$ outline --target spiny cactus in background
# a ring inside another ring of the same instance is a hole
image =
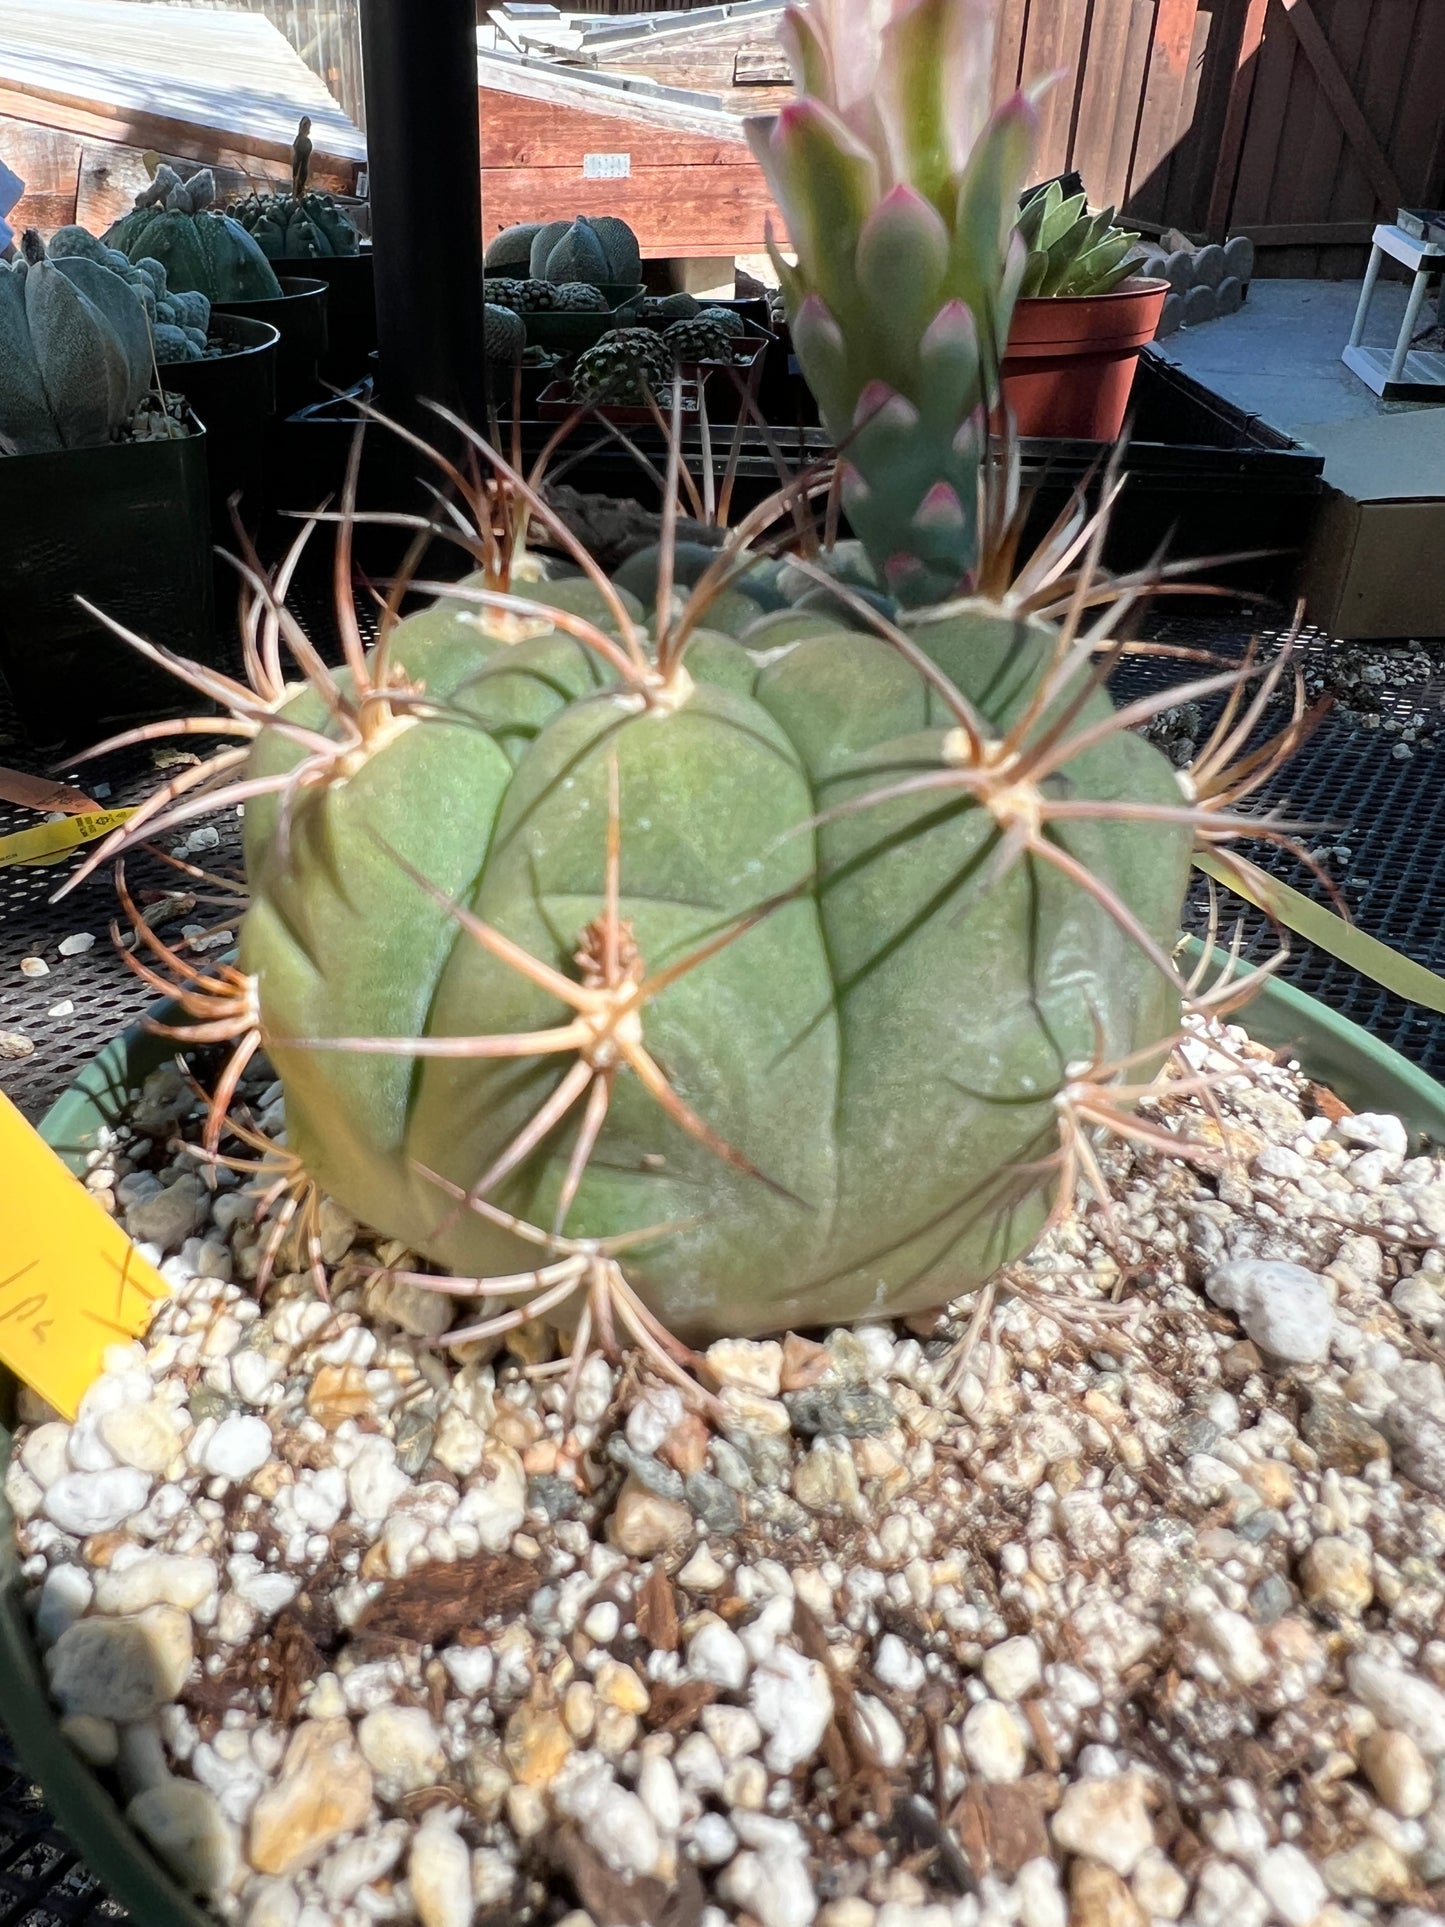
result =
[[[1018,231],[1029,251],[1019,292],[1021,297],[1080,297],[1109,293],[1136,271],[1131,255],[1141,235],[1114,227],[1114,207],[1090,215],[1083,193],[1066,199],[1059,182],[1052,182],[1032,195],[1019,214]]]
[[[1032,151],[1036,116],[1031,97],[1020,93],[990,115],[989,94],[997,0],[816,0],[787,8],[780,31],[799,95],[776,115],[749,121],[748,136],[787,224],[796,264],[769,243],[787,300],[795,350],[828,430],[844,453],[843,503],[883,582],[906,603],[919,605],[969,587],[976,555],[978,479],[1008,326],[1027,254],[1013,226]]]
[[[130,422],[152,384],[151,338],[144,307],[129,283],[103,263],[81,256],[51,259],[36,230],[25,232],[20,253],[12,267],[0,267],[0,435],[16,453],[38,453],[92,446],[109,440]]]
[[[732,311],[711,307],[701,310],[695,318],[673,321],[662,330],[662,339],[675,360],[681,362],[718,361],[727,362],[732,360],[734,346],[745,334],[744,323]]]
[[[649,391],[655,392],[670,378],[674,357],[663,336],[645,328],[612,329],[577,359],[573,373],[574,390],[580,401],[644,402]]]
[[[133,262],[145,257],[157,260],[164,266],[170,286],[179,291],[199,291],[213,302],[279,298],[283,290],[261,248],[241,224],[214,207],[216,189],[213,174],[206,168],[184,182],[169,165],[161,164],[150,186],[137,195],[136,205],[101,237],[104,244],[125,254]]]
[[[526,347],[526,328],[519,315],[508,308],[488,301],[483,306],[483,333],[484,353],[488,362],[514,365],[520,361]]]
[[[678,291],[664,296],[645,296],[641,306],[641,314],[645,320],[669,322],[696,318],[702,310],[702,304],[692,295],[683,291]]]
[[[459,542],[477,571],[402,619],[403,568],[367,651],[354,614],[350,544],[359,444],[335,520],[341,669],[328,669],[284,603],[299,548],[270,579],[246,550],[245,682],[163,658],[229,713],[233,746],[174,779],[80,869],[203,814],[244,801],[248,900],[234,966],[188,966],[137,915],[134,965],[162,988],[175,972],[198,1038],[235,1044],[214,1101],[207,1145],[312,1224],[318,1189],[450,1275],[401,1274],[481,1306],[448,1340],[499,1334],[536,1315],[574,1326],[573,1379],[592,1341],[636,1340],[660,1371],[683,1378],[696,1340],[920,1311],[974,1289],[1089,1190],[1108,1199],[1095,1141],[1106,1130],[1210,1158],[1134,1108],[1178,1033],[1182,1008],[1226,1009],[1242,986],[1185,984],[1171,959],[1193,846],[1284,831],[1236,810],[1305,726],[1298,683],[1292,720],[1267,750],[1252,745],[1285,669],[1220,671],[1116,711],[1104,689],[1144,577],[1105,584],[1097,572],[1117,471],[1094,514],[1075,501],[1024,564],[1016,456],[985,451],[981,414],[1023,256],[1008,221],[1029,162],[1026,103],[986,120],[987,18],[980,0],[823,0],[788,17],[804,95],[762,142],[799,246],[795,316],[830,413],[849,433],[845,485],[867,549],[821,554],[807,507],[832,485],[806,476],[744,518],[712,557],[674,543],[683,474],[680,436],[671,438],[657,550],[620,572],[649,603],[603,572],[529,478],[444,410],[490,478],[436,456],[451,500],[416,536]],[[1183,776],[1134,729],[1160,709],[1229,692],[1220,727]],[[285,1088],[286,1144],[269,1147],[227,1109],[244,1065],[262,1048]],[[903,610],[925,583],[974,593]]]
[[[292,194],[259,195],[254,192],[229,204],[227,213],[250,233],[268,260],[315,259],[358,255],[361,241],[356,227],[331,195],[312,190],[297,200]]]

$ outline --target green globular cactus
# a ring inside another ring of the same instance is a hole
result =
[[[646,328],[625,328],[608,331],[595,345],[578,357],[572,377],[577,398],[582,401],[642,402],[650,389],[655,394],[672,372],[673,356],[663,337]]]
[[[709,310],[694,319],[671,322],[662,332],[662,339],[675,360],[684,363],[731,361],[735,336],[734,332],[709,318]]]
[[[1065,198],[1059,182],[1052,182],[1032,195],[1019,214],[1018,231],[1029,251],[1019,291],[1021,297],[1088,297],[1111,292],[1136,271],[1132,253],[1141,236],[1114,226],[1114,207],[1090,215],[1083,194]]]
[[[483,259],[484,270],[496,273],[510,271],[524,278],[529,273],[532,243],[543,224],[534,222],[513,225],[500,231],[486,246]]]
[[[240,934],[238,1003],[285,1087],[286,1157],[348,1211],[477,1287],[489,1310],[523,1301],[572,1319],[591,1288],[688,1340],[919,1311],[974,1288],[1036,1236],[1065,1177],[1060,1118],[1097,1069],[1157,1056],[1179,1021],[1181,989],[1169,966],[1193,838],[1170,763],[1122,725],[1092,677],[1089,651],[1026,613],[981,601],[955,608],[904,641],[823,615],[796,617],[790,646],[761,649],[706,625],[721,603],[705,569],[678,622],[592,575],[500,591],[479,576],[399,625],[333,689],[288,698],[256,738],[246,769],[245,862],[251,897]]]
[[[648,296],[643,299],[641,312],[644,319],[668,322],[695,318],[701,312],[702,304],[693,296],[682,290],[665,296]]]
[[[15,266],[0,270],[0,433],[16,452],[27,453],[91,446],[109,440],[128,424],[149,389],[151,378],[150,331],[144,307],[129,283],[102,262],[84,255],[50,258],[36,230],[28,230]]]
[[[145,256],[160,261],[174,290],[200,291],[212,302],[281,298],[282,290],[266,255],[240,222],[214,208],[215,180],[208,169],[183,182],[170,167],[161,164],[151,185],[138,195],[135,208],[109,229],[101,241],[134,262]]]
[[[255,240],[268,260],[302,260],[354,256],[360,252],[359,231],[331,195],[311,190],[297,200],[292,194],[258,195],[253,193],[231,203],[227,211]]]
[[[448,459],[480,570],[404,621],[388,603],[375,649],[362,649],[343,550],[337,570],[345,667],[329,671],[273,610],[289,560],[249,623],[248,686],[183,669],[208,696],[227,695],[249,748],[187,775],[187,793],[99,847],[73,880],[192,814],[245,800],[246,908],[236,964],[191,971],[180,992],[202,1039],[235,1038],[206,1141],[216,1150],[239,1072],[259,1047],[284,1085],[286,1136],[267,1169],[311,1213],[318,1191],[442,1270],[401,1274],[481,1307],[447,1342],[498,1334],[535,1315],[574,1325],[573,1378],[591,1342],[637,1341],[659,1371],[683,1378],[684,1342],[924,1311],[976,1288],[1070,1210],[1082,1185],[1108,1203],[1096,1139],[1109,1130],[1188,1155],[1188,1142],[1135,1109],[1179,1033],[1182,1010],[1234,1007],[1240,983],[1199,996],[1172,961],[1194,842],[1283,833],[1235,808],[1287,751],[1301,717],[1266,751],[1252,733],[1284,670],[1282,658],[1241,712],[1250,663],[1115,709],[1103,685],[1118,649],[1098,568],[1108,510],[1065,517],[1016,573],[1024,513],[1010,450],[984,460],[977,419],[1024,256],[1010,217],[1029,163],[1026,108],[982,111],[991,66],[981,0],[817,0],[787,15],[802,96],[763,141],[800,256],[790,284],[826,409],[866,419],[846,453],[859,541],[782,558],[815,475],[752,512],[720,548],[676,541],[675,503],[663,509],[660,541],[607,577],[540,491],[472,433],[493,480],[471,487]],[[1220,729],[1183,773],[1135,730],[1158,709],[1229,690]],[[668,377],[670,357],[655,331],[638,328],[599,343],[598,384]],[[553,581],[524,547],[531,522],[579,573]],[[309,687],[281,657],[289,636]]]
[[[636,236],[627,223],[614,216],[578,217],[572,222],[550,222],[536,229],[531,238],[528,262],[531,277],[552,282],[583,281],[595,285],[635,286],[641,280],[641,255]],[[512,265],[511,246],[494,265]]]
[[[508,307],[493,304],[489,301],[483,307],[483,330],[484,352],[488,362],[514,365],[520,361],[526,346],[526,327],[520,316]]]
[[[565,282],[556,285],[556,310],[563,312],[606,312],[608,307],[607,298],[598,287],[582,282]]]

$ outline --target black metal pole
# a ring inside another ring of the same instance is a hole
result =
[[[479,108],[475,0],[360,0],[379,351],[379,404],[434,441],[444,439],[442,425],[422,403],[442,401],[479,428],[486,424],[482,302]]]

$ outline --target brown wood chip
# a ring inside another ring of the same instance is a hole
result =
[[[617,1873],[569,1827],[557,1833],[552,1848],[555,1864],[568,1877],[585,1909],[595,1920],[613,1923],[615,1927],[699,1927],[704,1911],[704,1895],[699,1876],[690,1862],[680,1859],[676,1884],[672,1887],[653,1877],[627,1878]]]
[[[655,1565],[641,1591],[635,1614],[636,1625],[642,1638],[655,1649],[671,1652],[678,1651],[680,1641],[679,1624],[675,1592],[671,1578],[661,1565]]]
[[[1029,1860],[1050,1854],[1045,1814],[1057,1803],[1057,1787],[1044,1776],[1036,1775],[1015,1783],[969,1785],[951,1817],[967,1859],[977,1877],[993,1872],[1010,1881]]]
[[[718,1689],[706,1681],[688,1680],[675,1683],[662,1682],[652,1687],[649,1708],[645,1718],[647,1726],[654,1731],[669,1732],[679,1731],[693,1723],[703,1707],[714,1702],[718,1696]]]
[[[451,1563],[433,1562],[388,1583],[359,1617],[359,1632],[437,1646],[449,1640],[464,1628],[476,1628],[487,1618],[516,1612],[529,1601],[538,1586],[538,1570],[529,1562],[510,1554],[485,1553]]]

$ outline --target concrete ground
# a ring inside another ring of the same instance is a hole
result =
[[[1372,417],[1422,405],[1381,401],[1339,359],[1350,336],[1360,283],[1266,279],[1253,281],[1246,304],[1237,314],[1175,333],[1158,346],[1171,361],[1233,402],[1304,441],[1310,426]],[[1409,295],[1407,283],[1383,280],[1377,285],[1365,338],[1369,345],[1394,343]],[[1433,304],[1428,301],[1421,326],[1433,319]]]

